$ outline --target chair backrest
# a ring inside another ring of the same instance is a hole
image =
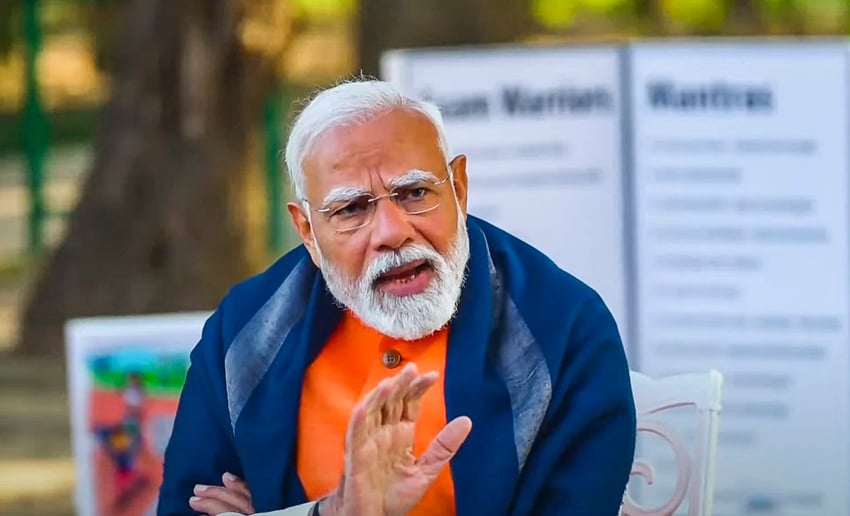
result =
[[[668,501],[658,507],[647,508],[635,503],[627,489],[620,514],[626,516],[669,516],[675,513],[688,497],[688,516],[710,516],[712,512],[716,450],[718,434],[719,413],[721,409],[722,385],[722,376],[716,369],[705,372],[673,375],[661,378],[653,378],[638,372],[631,372],[632,387],[636,406],[638,436],[642,432],[653,434],[663,439],[672,448],[677,466],[677,477],[673,494]],[[689,446],[680,431],[656,417],[661,412],[682,407],[694,407],[697,419],[696,440],[693,446]],[[655,481],[653,465],[646,459],[636,457],[631,473],[632,477],[642,477],[649,485]]]

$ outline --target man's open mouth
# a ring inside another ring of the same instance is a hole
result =
[[[380,284],[395,283],[403,284],[411,281],[416,278],[419,274],[432,267],[427,260],[418,260],[399,267],[394,268],[382,274],[377,278],[376,283]]]

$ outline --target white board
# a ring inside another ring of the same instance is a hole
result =
[[[848,260],[848,141],[848,61],[845,43],[658,43],[639,44],[633,48],[632,72],[635,208],[637,251],[637,316],[640,370],[652,375],[718,368],[725,376],[716,479],[715,515],[780,514],[784,516],[833,516],[850,513],[850,387]]]
[[[470,49],[397,51],[386,54],[382,62],[383,76],[407,93],[434,101],[442,108],[452,152],[468,156],[469,212],[508,231],[543,251],[556,263],[598,291],[616,318],[624,339],[628,336],[625,277],[623,215],[621,50],[613,47],[491,47]]]
[[[179,397],[188,367],[190,350],[198,343],[208,313],[173,314],[77,319],[69,322],[66,328],[70,414],[76,477],[75,505],[77,514],[84,516],[125,516],[154,515],[162,476],[162,456],[170,435]]]

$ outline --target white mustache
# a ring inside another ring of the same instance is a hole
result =
[[[349,308],[367,325],[392,338],[411,340],[417,339],[436,331],[450,321],[456,310],[465,278],[465,269],[469,256],[469,242],[464,219],[458,218],[457,236],[444,256],[427,243],[409,244],[398,250],[380,253],[366,266],[364,271],[358,275],[347,276],[324,258],[317,243],[322,273],[329,290],[339,305]],[[428,263],[432,269],[432,281],[424,291],[416,295],[396,297],[377,288],[376,279],[393,269],[421,261]]]
[[[414,262],[423,260],[432,265],[441,259],[441,255],[434,250],[424,246],[415,244],[411,244],[400,249],[400,250],[383,254],[373,260],[366,271],[365,278],[369,285],[373,285],[378,278],[394,269],[407,265]]]

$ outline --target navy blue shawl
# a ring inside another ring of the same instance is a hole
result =
[[[564,271],[537,250],[492,225],[470,216],[468,222],[471,252],[467,278],[456,317],[451,324],[444,384],[447,418],[467,415],[473,420],[473,432],[451,463],[458,516],[542,515],[611,516],[617,514],[633,460],[636,425],[627,361],[615,321],[601,299],[592,289]],[[257,512],[284,508],[307,501],[294,464],[298,409],[303,375],[342,316],[303,246],[278,259],[268,270],[234,287],[206,323],[201,340],[192,352],[190,368],[166,454],[158,514],[164,516],[195,514],[187,505],[195,483],[219,485],[222,472],[229,471],[248,480]]]

